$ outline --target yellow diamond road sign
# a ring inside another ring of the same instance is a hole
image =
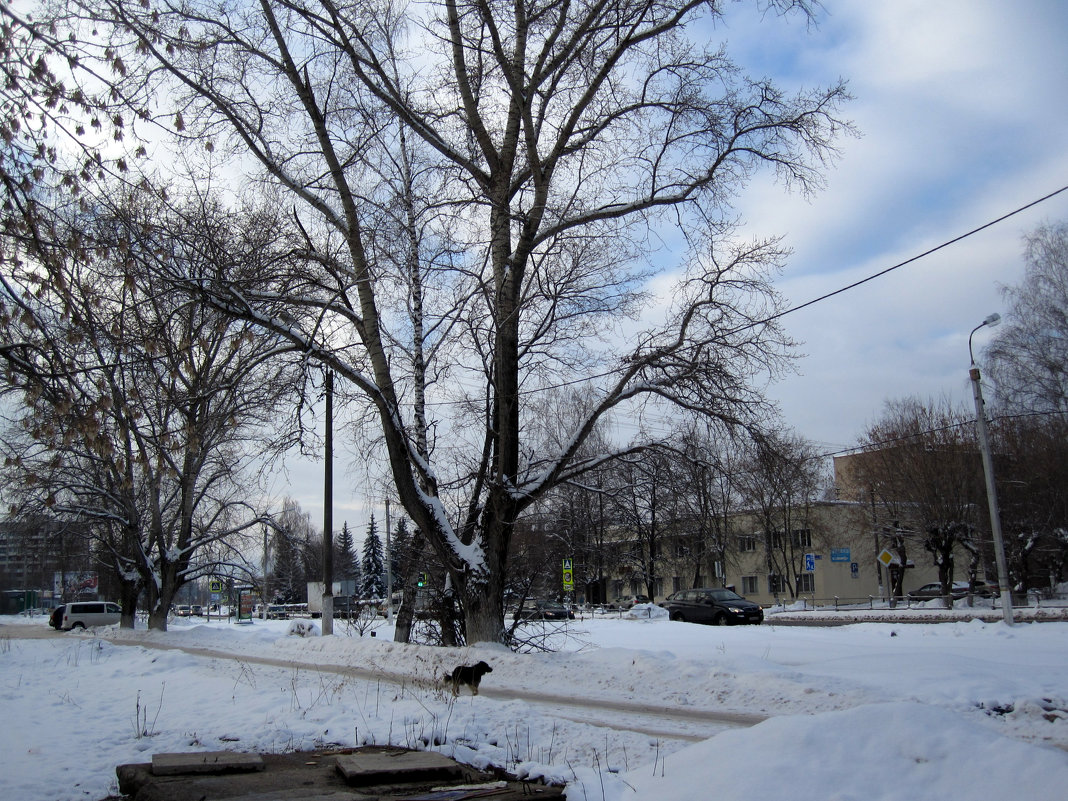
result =
[[[899,562],[898,558],[888,550],[884,549],[878,556],[878,559],[883,565],[888,567],[890,564]]]

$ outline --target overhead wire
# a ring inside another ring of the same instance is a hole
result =
[[[966,232],[954,237],[924,251],[863,278],[814,298],[758,320],[752,321],[729,331],[725,335],[730,336],[767,324],[857,288],[945,249],[1068,191],[1068,184]],[[557,383],[544,385],[532,389],[520,390],[521,395],[565,388],[614,375],[617,371],[613,369]],[[436,401],[427,403],[428,406],[444,406],[462,403],[464,401]]]

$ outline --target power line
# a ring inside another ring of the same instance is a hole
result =
[[[912,257],[848,285],[764,319],[747,325],[732,332],[735,333],[770,322],[838,295],[851,290],[944,249],[1052,198],[1068,190],[1068,186],[1064,186],[1059,189],[956,237]]]
[[[775,321],[795,312],[802,310],[859,287],[947,248],[1068,191],[1068,184],[1041,197],[929,249],[859,280],[817,297],[762,319],[750,322],[738,328],[725,332],[727,336],[743,332]],[[567,387],[614,375],[617,370],[610,370],[554,384],[550,384],[527,390],[521,390],[519,394],[528,394]],[[461,403],[456,401],[429,402],[426,406],[441,406]]]

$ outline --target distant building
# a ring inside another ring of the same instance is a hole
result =
[[[33,593],[37,606],[51,606],[70,597],[96,597],[99,590],[99,581],[91,558],[88,531],[84,525],[43,518],[28,518],[0,521],[0,591],[12,597],[20,593]]]
[[[607,603],[648,593],[647,574],[653,576],[653,602],[659,602],[675,591],[697,587],[729,587],[745,597],[765,605],[806,600],[823,606],[838,600],[843,604],[863,602],[871,598],[885,598],[888,591],[888,568],[877,559],[888,544],[873,515],[871,504],[857,501],[808,501],[791,510],[791,514],[777,519],[773,511],[743,510],[726,516],[714,541],[696,534],[696,525],[679,524],[657,537],[650,560],[648,543],[641,543],[622,527],[612,527],[607,543]],[[904,586],[905,592],[937,580],[937,571],[931,563],[908,561]]]

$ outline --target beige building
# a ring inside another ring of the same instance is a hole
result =
[[[884,547],[873,531],[871,505],[853,501],[807,502],[787,512],[762,513],[752,510],[732,514],[720,527],[720,533],[701,542],[690,526],[681,525],[654,540],[651,560],[649,542],[641,543],[618,530],[612,539],[607,597],[611,601],[648,593],[645,575],[653,574],[653,601],[660,601],[675,591],[696,587],[733,587],[738,593],[761,604],[790,603],[801,599],[816,605],[858,603],[885,596],[887,583],[886,569],[877,559]],[[911,564],[906,572],[905,591],[938,579],[933,565]]]

